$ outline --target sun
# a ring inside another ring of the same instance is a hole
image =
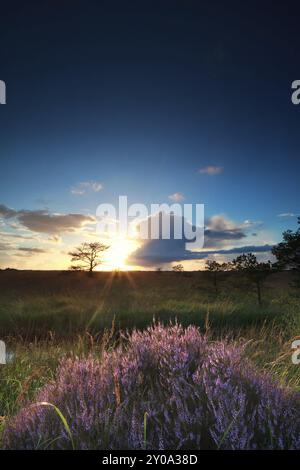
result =
[[[133,268],[126,264],[127,259],[130,253],[134,251],[137,247],[137,243],[133,240],[131,240],[124,238],[119,237],[111,239],[109,243],[110,247],[105,254],[105,257],[103,257],[103,267],[108,270],[127,270]]]

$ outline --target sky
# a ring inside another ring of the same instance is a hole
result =
[[[100,269],[169,269],[180,261],[188,269],[202,269],[206,259],[227,260],[242,252],[253,251],[263,260],[271,259],[270,247],[281,240],[282,231],[296,228],[299,212],[299,176],[300,172],[299,139],[300,107],[291,102],[291,83],[300,78],[299,45],[299,7],[296,2],[173,1],[100,1],[64,0],[16,2],[12,1],[1,7],[0,52],[0,79],[6,82],[7,103],[0,106],[0,266],[24,269],[67,269],[71,262],[67,253],[82,242],[99,241],[110,245]],[[117,204],[120,195],[126,195],[130,204],[142,203],[148,206],[155,203],[205,204],[204,248],[198,252],[186,251],[184,240],[150,240],[142,242],[125,236],[118,237],[97,232],[96,210],[100,203]]]

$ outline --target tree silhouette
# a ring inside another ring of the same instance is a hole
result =
[[[231,264],[234,270],[240,271],[245,273],[250,281],[254,283],[256,287],[257,292],[257,296],[259,305],[262,305],[262,298],[261,294],[262,286],[265,280],[272,271],[272,265],[270,261],[266,262],[258,262],[256,256],[251,253],[243,254],[234,259]]]
[[[183,272],[184,270],[184,268],[182,264],[177,264],[179,265],[174,265],[172,268],[173,272]]]
[[[71,268],[73,270],[85,270],[92,273],[95,267],[101,263],[100,254],[105,251],[110,247],[99,242],[94,242],[92,243],[83,243],[73,251],[69,252],[69,254],[71,257],[71,262],[80,262],[80,265],[72,265]]]
[[[288,230],[283,233],[283,241],[277,245],[272,249],[272,254],[277,258],[277,262],[276,266],[279,268],[285,268],[294,269],[300,272],[300,226],[295,232]],[[300,224],[300,217],[298,217],[298,224]]]
[[[205,269],[211,273],[213,274],[213,282],[216,294],[217,295],[219,290],[218,289],[218,273],[226,271],[229,267],[227,263],[218,263],[217,261],[213,260],[207,260],[206,263]]]

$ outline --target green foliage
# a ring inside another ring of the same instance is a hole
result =
[[[256,257],[253,253],[249,253],[247,254],[243,254],[239,256],[232,261],[232,268],[241,271],[251,272],[255,273],[268,272],[272,269],[271,262],[269,261],[266,263],[262,262],[258,262]]]
[[[288,268],[293,269],[300,270],[300,226],[295,232],[288,230],[283,233],[283,241],[276,245],[272,250],[273,255],[277,257],[277,266],[280,268]],[[298,219],[298,224],[300,224],[300,216]]]
[[[205,269],[211,272],[222,272],[226,271],[230,269],[230,264],[228,263],[219,263],[214,260],[207,260],[206,263]]]
[[[262,284],[271,273],[272,269],[272,265],[270,261],[266,262],[258,262],[256,256],[251,253],[247,254],[243,254],[234,259],[231,264],[234,270],[245,272],[249,279],[251,281],[255,283],[257,290],[257,296],[259,305],[262,305],[262,299],[261,292]]]
[[[213,280],[216,294],[218,294],[219,289],[218,288],[218,273],[223,272],[224,272],[230,269],[230,264],[228,263],[218,263],[217,261],[213,260],[207,260],[206,263],[205,269],[210,272],[213,276]]]

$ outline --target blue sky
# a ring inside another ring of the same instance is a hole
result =
[[[280,241],[282,230],[295,227],[299,211],[299,136],[300,108],[291,103],[291,82],[300,77],[297,13],[292,15],[290,8],[270,2],[229,3],[226,7],[220,2],[133,2],[75,2],[43,3],[30,1],[17,8],[6,6],[3,13],[5,20],[0,33],[2,45],[0,77],[7,85],[7,104],[0,106],[1,168],[0,204],[16,211],[46,211],[50,214],[94,214],[100,202],[117,202],[118,195],[127,194],[130,202],[157,203],[168,202],[170,194],[181,193],[186,203],[204,203],[207,220],[219,214],[240,228],[247,220],[253,222],[242,245],[253,244],[253,232],[258,245]],[[16,215],[7,217],[2,209],[2,265],[51,268],[65,265],[68,246],[79,241],[74,233],[59,231],[60,246],[47,245],[47,234],[23,225]],[[74,187],[93,180],[103,186],[96,191],[86,186],[83,194],[74,194]],[[33,240],[16,238],[8,246],[6,233],[24,234],[33,233]],[[18,249],[24,247],[44,250],[35,256],[29,250],[27,258]],[[210,166],[220,168],[216,174],[199,173],[199,169]],[[54,253],[62,262],[53,264]]]

